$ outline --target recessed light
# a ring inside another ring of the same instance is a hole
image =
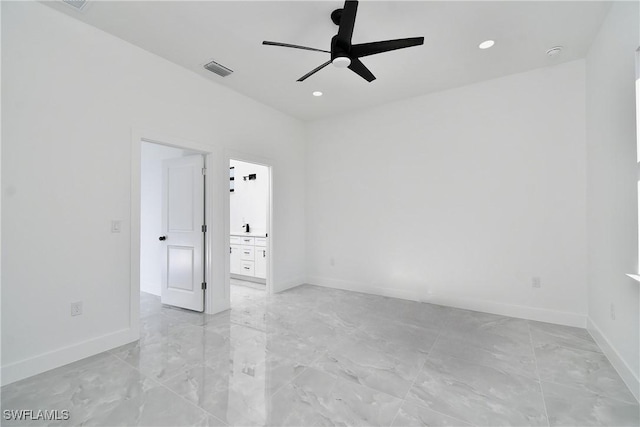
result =
[[[555,56],[561,53],[561,52],[563,48],[562,46],[556,46],[554,47],[553,47],[546,52],[548,56]]]
[[[323,94],[323,92],[319,91],[314,91],[312,94],[313,96],[318,97],[322,96]]]
[[[495,43],[493,40],[487,40],[480,43],[478,47],[481,49],[487,49],[492,47]]]

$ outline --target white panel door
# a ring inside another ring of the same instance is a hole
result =
[[[163,164],[163,196],[162,223],[164,235],[159,238],[164,243],[161,301],[165,304],[202,312],[204,308],[204,291],[201,286],[204,281],[204,178],[203,174],[204,160],[203,155],[193,155],[180,158],[165,160]]]

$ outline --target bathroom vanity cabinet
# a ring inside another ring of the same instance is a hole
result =
[[[234,274],[262,279],[266,279],[267,253],[267,238],[263,236],[254,236],[244,234],[240,235],[230,235],[230,273]]]

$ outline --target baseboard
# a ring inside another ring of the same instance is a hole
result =
[[[411,290],[371,286],[362,283],[337,279],[329,279],[316,276],[308,277],[307,283],[332,288],[416,301],[441,305],[458,308],[538,321],[584,328],[586,327],[586,315],[575,313],[558,311],[526,306],[501,303],[493,301],[467,298],[451,295],[431,295],[427,298],[423,295]]]
[[[94,338],[72,345],[41,354],[31,358],[6,365],[1,367],[1,382],[2,386],[36,375],[97,354],[122,345],[129,343],[138,339],[140,335],[129,328],[112,333]]]
[[[593,338],[604,353],[636,399],[640,402],[640,380],[633,372],[622,358],[619,353],[602,332],[600,328],[596,325],[590,317],[587,319],[587,329]]]

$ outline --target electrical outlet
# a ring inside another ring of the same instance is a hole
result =
[[[611,320],[616,320],[616,317],[615,306],[612,302],[610,305],[610,314]]]
[[[534,288],[540,288],[541,286],[541,278],[536,276],[532,277],[532,281],[531,281],[533,289]]]
[[[332,256],[329,261],[330,266],[333,266],[331,267],[335,266],[335,260]]]
[[[71,303],[71,316],[77,316],[82,314],[82,303],[80,300],[79,302],[75,302]]]

